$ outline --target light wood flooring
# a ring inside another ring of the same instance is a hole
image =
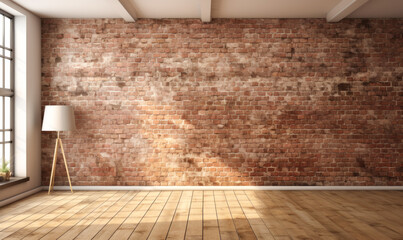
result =
[[[142,239],[311,239],[403,239],[403,191],[397,191],[78,191],[73,193],[61,191],[49,194],[42,192],[7,206],[0,208],[0,239]]]

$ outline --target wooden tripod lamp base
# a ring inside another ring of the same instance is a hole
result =
[[[69,173],[66,159],[63,147],[62,141],[59,134],[60,131],[73,131],[76,129],[74,116],[74,112],[71,106],[61,105],[49,105],[45,106],[43,122],[42,127],[42,131],[57,131],[57,136],[52,166],[48,195],[53,189],[55,178],[55,171],[57,159],[57,154],[59,145],[60,145],[66,170],[71,192],[73,192]]]
[[[57,137],[55,147],[54,156],[53,161],[51,174],[49,187],[48,194],[50,194],[50,193],[53,189],[55,177],[55,170],[57,159],[58,145],[60,144],[61,149],[63,157],[66,170],[69,183],[71,192],[73,193],[73,191],[69,174],[67,163],[63,147],[61,138],[59,136],[59,130],[57,133]]]

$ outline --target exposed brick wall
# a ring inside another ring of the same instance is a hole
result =
[[[68,104],[74,106],[78,131],[62,134],[73,185],[403,185],[403,169],[403,20],[344,20],[340,23],[327,23],[321,19],[308,20],[298,19],[213,20],[211,24],[203,24],[198,20],[140,20],[134,24],[115,19],[103,20],[43,19],[42,24],[42,104]],[[56,133],[42,133],[42,163],[43,185],[48,184]],[[67,184],[60,153],[56,184]]]

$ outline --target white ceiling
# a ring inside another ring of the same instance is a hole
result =
[[[329,11],[342,0],[212,0],[211,7],[211,12],[212,18],[324,18]],[[121,18],[125,11],[120,4],[118,0],[13,0],[17,3],[41,17],[46,18]],[[135,8],[139,18],[200,18],[201,13],[200,9],[201,7],[200,0],[131,0]],[[370,0],[347,17],[360,18],[403,18],[403,0]]]
[[[403,18],[403,0],[370,0],[356,11],[352,13],[349,17],[354,18]]]

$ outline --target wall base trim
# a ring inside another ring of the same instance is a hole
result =
[[[403,186],[73,186],[73,190],[80,191],[100,191],[107,190],[111,191],[120,190],[139,190],[146,191],[159,190],[157,191],[166,190],[303,190],[307,191],[318,190],[379,190],[396,190],[403,191]],[[69,186],[55,186],[53,190],[70,190]],[[43,186],[43,190],[48,190],[48,186]]]
[[[38,187],[33,189],[32,189],[11,197],[0,201],[0,207],[2,207],[9,204],[19,200],[27,197],[43,190],[43,187]],[[2,191],[4,191],[3,189]]]
[[[73,190],[78,191],[115,191],[120,190],[127,191],[131,190],[144,191],[150,191],[155,190],[159,191],[168,190],[275,190],[288,191],[303,190],[307,191],[320,190],[324,191],[341,190],[349,190],[360,191],[364,190],[379,191],[403,191],[403,186],[73,186]],[[48,186],[41,186],[9,198],[0,201],[0,207],[4,206],[34,194],[43,190],[48,190]],[[69,186],[55,186],[53,190],[64,191],[68,191],[70,190]]]

